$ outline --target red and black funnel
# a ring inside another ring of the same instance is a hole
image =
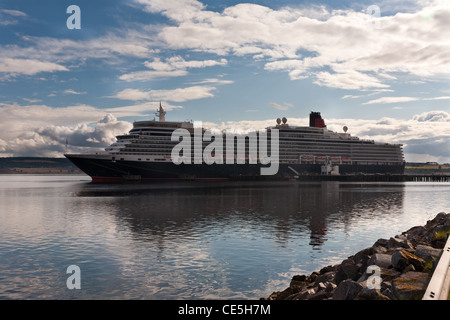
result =
[[[326,125],[324,121],[321,116],[320,112],[311,112],[310,115],[310,122],[309,126],[311,127],[322,128],[326,127]]]

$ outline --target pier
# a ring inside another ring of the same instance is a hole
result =
[[[352,174],[350,175],[301,175],[295,178],[300,181],[331,181],[354,182],[450,182],[450,175],[417,174],[411,175],[410,174],[402,175],[376,174]]]

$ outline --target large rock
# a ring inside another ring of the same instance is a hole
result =
[[[387,248],[388,244],[388,240],[386,239],[381,238],[377,240],[373,245],[373,247],[379,247],[379,246]]]
[[[363,288],[358,294],[355,298],[355,300],[390,300],[390,298],[382,294],[379,289],[371,289],[367,287],[363,287]]]
[[[337,286],[332,296],[333,300],[352,300],[356,298],[359,293],[363,288],[364,287],[360,284],[352,280],[348,279],[343,281]]]
[[[449,222],[448,221],[450,218],[450,213],[448,214],[444,213],[446,212],[441,212],[433,219],[426,222],[425,229],[429,231],[430,232],[436,231],[436,229],[439,229],[443,227],[444,226],[448,226]]]
[[[401,272],[398,271],[393,268],[389,268],[389,269],[381,267],[380,270],[380,275],[383,281],[390,281],[395,278],[399,276],[400,276]]]
[[[398,270],[402,270],[406,268],[407,266],[411,264],[416,270],[421,271],[423,270],[425,264],[424,260],[409,252],[403,249],[396,249],[393,254],[391,259],[391,263],[394,268]]]
[[[299,287],[307,286],[311,281],[306,275],[294,275],[290,283],[290,287],[292,288]]]
[[[416,245],[420,243],[428,243],[428,241],[427,241],[429,233],[425,227],[421,226],[417,226],[410,229],[404,233],[411,242]]]
[[[335,282],[338,286],[342,280],[343,281],[347,279],[355,280],[356,281],[360,276],[359,271],[362,265],[360,264],[356,264],[353,259],[349,258],[345,260],[336,268],[335,281]]]
[[[335,276],[336,272],[334,271],[330,271],[323,274],[321,274],[316,278],[315,283],[317,286],[319,283],[334,282],[335,280]]]
[[[313,288],[304,288],[304,289],[297,293],[291,295],[284,299],[287,300],[306,300],[310,298],[312,296],[316,294],[316,290]],[[276,300],[280,300],[282,299],[278,299]]]
[[[400,277],[396,278],[392,281],[393,289],[395,297],[400,300],[421,300],[425,292],[430,278],[428,274],[420,272],[411,271],[401,275]]]
[[[430,246],[422,245],[417,245],[416,249],[414,253],[416,256],[422,259],[426,260],[430,259],[437,260],[439,259],[442,252],[442,250],[441,249],[437,249]]]
[[[388,254],[383,254],[377,253],[373,255],[372,255],[367,264],[369,266],[374,265],[385,268],[389,268],[391,265],[391,258],[392,256]]]
[[[373,254],[377,253],[376,248],[372,247],[370,247],[362,250],[357,253],[352,257],[355,263],[358,264],[362,264],[362,265],[364,269],[367,267],[367,263],[370,258]]]
[[[387,247],[391,249],[393,249],[401,247],[407,249],[412,249],[413,246],[407,238],[406,236],[402,235],[397,235],[396,237],[392,237],[388,240],[388,244]]]

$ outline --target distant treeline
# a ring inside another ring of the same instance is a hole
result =
[[[37,157],[9,157],[5,158],[0,158],[0,173],[6,174],[11,173],[80,173],[79,169],[74,165],[66,158]]]
[[[48,168],[61,167],[70,168],[75,167],[67,158],[63,158],[29,157],[11,157],[9,158],[0,158],[0,168],[18,168],[16,167],[25,168]]]

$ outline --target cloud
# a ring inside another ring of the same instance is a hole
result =
[[[67,126],[75,125],[79,123],[89,123],[94,121],[93,119],[99,118],[104,116],[105,112],[91,106],[85,105],[68,106],[61,108],[53,108],[49,106],[33,104],[29,105],[7,104],[0,104],[0,117],[3,121],[0,121],[0,138],[7,140],[13,138],[20,134],[40,127],[44,127],[50,124],[57,124]]]
[[[24,100],[30,103],[33,103],[42,102],[42,100],[38,99],[22,98]]]
[[[80,66],[88,59],[100,59],[103,63],[122,66],[120,80],[130,82],[186,76],[190,69],[227,65],[230,56],[250,56],[268,72],[286,72],[292,80],[310,78],[316,85],[349,90],[369,90],[386,89],[402,75],[411,76],[420,79],[450,75],[450,42],[450,5],[443,1],[420,1],[410,5],[406,12],[393,14],[388,12],[379,18],[380,28],[375,28],[372,22],[374,18],[363,10],[342,9],[332,10],[325,6],[286,6],[275,9],[247,2],[229,6],[220,12],[209,10],[207,6],[196,0],[134,0],[145,12],[164,15],[170,21],[158,24],[128,24],[126,28],[115,29],[102,36],[85,40],[62,39],[46,37],[21,36],[20,44],[5,44],[0,46],[1,71],[11,77],[19,75],[72,70]],[[163,50],[169,52],[172,48],[219,55],[218,59],[188,61],[178,55],[164,59],[156,56]],[[142,70],[128,71],[123,63],[129,62],[127,58],[145,59]],[[15,18],[26,15],[22,11],[2,9],[0,14]],[[385,1],[379,6],[384,10],[405,4],[401,1],[394,6]],[[2,79],[9,79],[4,74]]]
[[[342,99],[348,99],[352,98],[350,99],[355,99],[363,97],[362,95],[345,95],[340,98]]]
[[[121,75],[119,78],[122,80],[129,82],[138,81],[148,81],[154,79],[160,79],[172,77],[178,77],[187,75],[189,73],[185,70],[160,71],[152,70],[148,70],[146,71],[138,71]]]
[[[17,10],[1,9],[0,12],[2,14],[7,14],[7,15],[19,17],[20,16],[24,17],[28,15],[27,14],[21,11]]]
[[[441,96],[439,97],[424,98],[416,97],[383,97],[376,99],[363,103],[363,104],[367,105],[372,104],[388,104],[406,102],[417,101],[421,100],[422,101],[426,101],[445,100],[449,100],[450,98],[449,96]]]
[[[220,65],[222,66],[227,64],[227,59],[220,59],[219,61],[213,60],[195,60],[187,61],[179,56],[174,56],[163,61],[159,58],[156,58],[152,61],[146,61],[143,65],[152,70],[137,71],[130,73],[121,75],[119,79],[130,82],[133,81],[145,81],[157,78],[163,78],[184,76],[188,74],[187,69],[194,68],[202,68]]]
[[[84,64],[89,59],[99,59],[104,63],[111,65],[122,63],[121,57],[144,58],[148,58],[158,52],[154,43],[147,34],[133,30],[117,30],[102,36],[87,40],[76,40],[45,37],[27,36],[21,36],[20,41],[21,45],[15,44],[6,44],[0,45],[0,73],[6,73],[1,79],[7,79],[21,75],[33,75],[40,72],[51,72],[72,70]]]
[[[28,15],[27,14],[21,11],[17,10],[4,9],[0,9],[0,26],[4,26],[13,25],[17,24],[19,22],[18,17],[25,17]]]
[[[0,133],[0,155],[5,156],[50,156],[61,157],[64,152],[66,139],[68,139],[73,152],[82,152],[94,148],[98,150],[114,142],[116,135],[128,132],[132,126],[129,122],[117,120],[115,116],[104,111],[87,105],[70,106],[62,108],[54,108],[44,105],[31,105],[23,106],[15,104],[11,105],[1,104],[0,109]]]
[[[24,59],[2,58],[0,56],[0,73],[7,73],[13,76],[19,74],[29,75],[33,75],[42,72],[68,71],[67,68],[59,64],[31,59]]]
[[[388,117],[376,120],[344,120],[346,119],[336,120],[331,119],[327,122],[329,128],[337,131],[341,130],[340,126],[347,125],[351,134],[362,138],[369,139],[381,142],[394,143],[400,143],[404,145],[405,161],[437,161],[441,163],[450,162],[450,114],[442,110],[424,112],[406,120],[390,118]]]
[[[450,96],[439,96],[441,97],[437,97],[422,99],[425,100],[449,100],[450,98]]]
[[[134,101],[145,100],[151,100],[158,101],[160,100],[176,102],[182,102],[204,98],[213,97],[212,91],[216,90],[216,87],[210,86],[192,86],[190,87],[173,89],[169,90],[152,90],[144,91],[137,89],[130,89],[132,88],[125,89],[116,94],[114,97],[123,100],[130,100]]]
[[[348,70],[338,73],[330,73],[325,71],[317,72],[316,77],[315,84],[322,86],[344,89],[351,90],[364,90],[372,88],[385,88],[389,87],[388,85],[381,83],[379,79],[373,76],[357,71]]]
[[[120,117],[130,117],[134,116],[141,117],[145,116],[146,117],[152,117],[155,115],[155,111],[159,108],[159,101],[152,101],[148,102],[140,103],[137,104],[118,107],[103,109],[107,112],[112,112],[115,116]],[[181,106],[172,104],[165,102],[162,107],[167,111],[184,108]]]
[[[420,122],[450,122],[450,115],[448,112],[442,111],[431,111],[429,112],[425,112],[421,114],[417,115],[416,114],[413,118],[414,120]]]
[[[86,92],[78,92],[72,89],[68,89],[64,90],[64,93],[67,94],[72,94],[77,95],[86,94]]]
[[[119,92],[114,96],[112,97],[117,98],[123,100],[130,100],[134,101],[145,100],[151,100],[151,98],[150,91],[144,91],[137,89],[128,88]]]
[[[207,78],[209,79],[205,79],[201,81],[190,82],[193,84],[218,84],[216,85],[231,84],[235,82],[232,80],[228,80],[213,78]]]
[[[283,105],[281,105],[273,102],[268,104],[270,105],[270,106],[276,109],[281,110],[286,110],[290,108],[293,108],[293,105],[288,103],[283,103]]]
[[[187,61],[183,59],[183,58],[179,56],[175,56],[167,59],[163,62],[158,58],[154,59],[154,61],[150,62],[145,62],[144,65],[149,68],[159,71],[167,71],[183,69],[192,68],[202,68],[210,66],[221,65],[227,65],[227,59],[221,59],[220,61],[210,60],[195,60]]]
[[[109,64],[119,60],[119,56],[139,58],[147,58],[158,52],[152,39],[145,33],[130,29],[119,29],[95,38],[84,40],[76,40],[59,38],[28,36],[22,36],[21,41],[25,46],[13,45],[7,45],[0,47],[0,56],[9,57],[25,57],[55,61],[71,62],[88,59],[105,59]]]
[[[167,15],[169,15],[171,19],[178,21],[185,21],[183,20],[194,18],[196,14],[200,11],[206,7],[198,1],[186,0],[136,0],[136,2],[142,4],[147,12],[156,13],[162,12]]]
[[[362,103],[366,105],[371,104],[387,104],[403,102],[407,102],[420,100],[420,98],[412,97],[383,97],[378,99],[367,101],[369,102]]]
[[[275,10],[258,4],[242,3],[227,7],[221,12],[212,11],[198,1],[192,0],[136,0],[147,12],[160,13],[170,19],[171,23],[161,28],[157,36],[171,49],[187,49],[223,55],[252,55],[255,60],[265,63],[265,70],[287,72],[292,80],[312,78],[317,85],[350,90],[363,90],[389,88],[391,82],[404,75],[410,75],[421,79],[450,74],[450,42],[450,4],[440,1],[422,1],[409,7],[407,12],[380,16],[374,25],[373,17],[364,11],[344,10],[329,10],[324,6],[312,8],[285,7]]]
[[[116,141],[116,135],[123,134],[129,131],[133,127],[130,123],[123,121],[119,121],[112,114],[108,114],[96,122],[94,126],[89,126],[86,124],[79,124],[74,127],[60,126],[53,125],[39,128],[35,131],[40,137],[47,138],[53,141],[64,142],[66,138],[72,147],[93,147],[97,148],[109,145]]]

